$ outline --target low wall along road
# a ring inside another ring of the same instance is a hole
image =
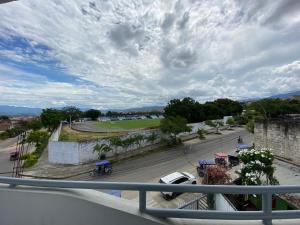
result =
[[[96,140],[87,141],[83,142],[67,141],[58,141],[59,135],[55,134],[60,132],[61,126],[52,136],[53,138],[50,139],[48,147],[48,158],[50,163],[67,164],[79,164],[91,161],[96,160],[98,155],[92,151],[96,144],[103,144],[110,145],[110,139],[108,138]],[[143,139],[139,145],[135,144],[128,147],[129,148],[119,147],[114,147],[111,151],[106,153],[106,157],[111,157],[117,154],[124,154],[153,144]],[[137,133],[145,136],[150,136],[153,132],[160,136],[160,131],[156,129],[157,130],[142,130]],[[121,137],[122,140],[126,139],[137,134],[136,132],[132,132],[127,135]],[[156,144],[160,142],[160,138],[159,138],[152,143]]]
[[[58,141],[62,126],[60,125],[58,129],[53,133],[49,141],[48,150],[48,159],[50,163],[65,164],[73,164],[77,165],[98,159],[97,158],[97,153],[93,153],[93,149],[96,144],[103,144],[110,145],[110,138],[105,138],[101,139],[82,142],[68,141]],[[128,147],[129,148],[121,147],[114,147],[111,152],[106,153],[106,157],[111,157],[117,154],[120,155],[135,151],[145,151],[145,147],[155,144],[160,143],[162,135],[159,129],[152,129],[150,130],[140,129],[138,130],[134,130],[130,132],[126,135],[121,137],[123,140],[135,135],[140,134],[146,137],[150,135],[154,132],[159,136],[153,143],[143,140],[139,145],[135,144]],[[183,137],[197,133],[198,129],[208,129],[208,127],[203,123],[188,124],[193,127],[191,132],[180,133],[179,137]],[[146,149],[151,151],[151,148]]]

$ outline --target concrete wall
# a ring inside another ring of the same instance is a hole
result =
[[[60,123],[59,127],[52,133],[49,139],[52,141],[58,141],[59,139],[59,138],[61,131],[62,127],[62,123]]]
[[[49,162],[53,163],[64,164],[80,164],[79,151],[79,143],[77,142],[71,142],[53,141],[49,141],[48,146],[48,158]]]
[[[93,141],[81,142],[59,141],[59,136],[61,131],[62,125],[60,125],[58,129],[51,135],[48,146],[48,158],[49,162],[53,163],[62,164],[75,164],[75,165],[95,160],[97,159],[97,154],[93,152],[93,148],[97,143],[101,144],[105,144],[109,145],[109,139],[101,139]],[[151,145],[151,142],[143,141],[140,146],[136,145],[133,145],[126,149],[121,147],[114,148],[114,149],[106,154],[107,158],[116,154],[122,155],[134,150]],[[185,132],[178,135],[178,137],[185,137],[189,135],[197,133],[198,129],[215,130],[215,128],[211,128],[203,122],[190,124],[188,125],[192,127],[192,132]],[[134,135],[141,134],[147,136],[154,132],[158,135],[158,139],[153,144],[160,142],[160,138],[165,138],[159,130],[139,130],[129,133],[128,135],[121,137],[124,139]]]
[[[53,139],[49,141],[48,150],[48,158],[49,162],[53,163],[64,164],[79,164],[91,161],[97,159],[97,153],[93,153],[93,149],[96,144],[105,144],[109,145],[110,142],[109,139],[101,139],[92,141],[82,142],[57,141]],[[140,148],[145,147],[151,145],[151,143],[145,140],[139,145],[133,145],[127,148],[120,147],[116,147],[106,154],[107,157],[110,157],[116,154],[125,154],[128,152],[136,150]],[[122,139],[128,138],[137,134],[141,134],[145,136],[148,136],[154,132],[160,135],[160,131],[156,130],[144,130],[134,134],[134,132],[122,137]],[[157,137],[159,138],[153,143],[155,144],[159,142],[161,138]]]
[[[236,211],[236,210],[229,201],[226,197],[221,194],[215,194],[215,210],[219,211],[230,212]]]
[[[140,213],[135,203],[130,201],[106,194],[93,190],[54,189],[21,187],[14,188],[10,188],[6,185],[0,184],[0,197],[1,201],[0,208],[0,225],[15,225],[19,224],[26,225],[61,225],[65,224],[76,225],[115,225],[119,224],[126,225],[150,225],[167,224],[158,219],[149,216],[149,215]]]
[[[254,139],[256,147],[261,148],[270,148],[273,150],[274,154],[279,156],[293,160],[295,162],[300,164],[300,123],[293,121],[278,120],[276,121],[270,121],[267,123],[255,123],[254,135]]]

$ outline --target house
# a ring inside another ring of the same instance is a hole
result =
[[[6,131],[6,130],[11,128],[12,127],[12,123],[10,119],[1,119],[0,122],[0,131]]]
[[[297,100],[300,101],[300,95],[292,95],[294,96],[290,96],[289,99],[293,100]]]

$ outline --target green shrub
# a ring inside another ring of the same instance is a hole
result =
[[[68,134],[62,133],[59,138],[59,141],[70,141],[70,138]]]
[[[197,133],[199,137],[199,139],[205,139],[205,130],[203,129],[198,129]]]
[[[250,120],[246,125],[246,129],[251,133],[254,133],[254,120]]]
[[[36,155],[34,154],[36,153],[29,153],[24,155],[26,155],[26,158],[23,164],[23,167],[26,168],[31,167],[36,164],[38,160],[38,156]]]
[[[27,154],[23,154],[20,158],[21,160],[25,160],[31,157],[30,156],[31,153],[25,153]]]
[[[1,133],[0,134],[0,140],[4,140],[10,137],[9,136],[7,133],[8,132],[3,132]]]

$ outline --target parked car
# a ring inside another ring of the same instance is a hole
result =
[[[192,174],[185,172],[175,172],[173,173],[163,177],[159,180],[159,183],[166,184],[196,184],[196,178]],[[161,192],[163,197],[167,200],[174,198],[182,193],[168,192]]]

